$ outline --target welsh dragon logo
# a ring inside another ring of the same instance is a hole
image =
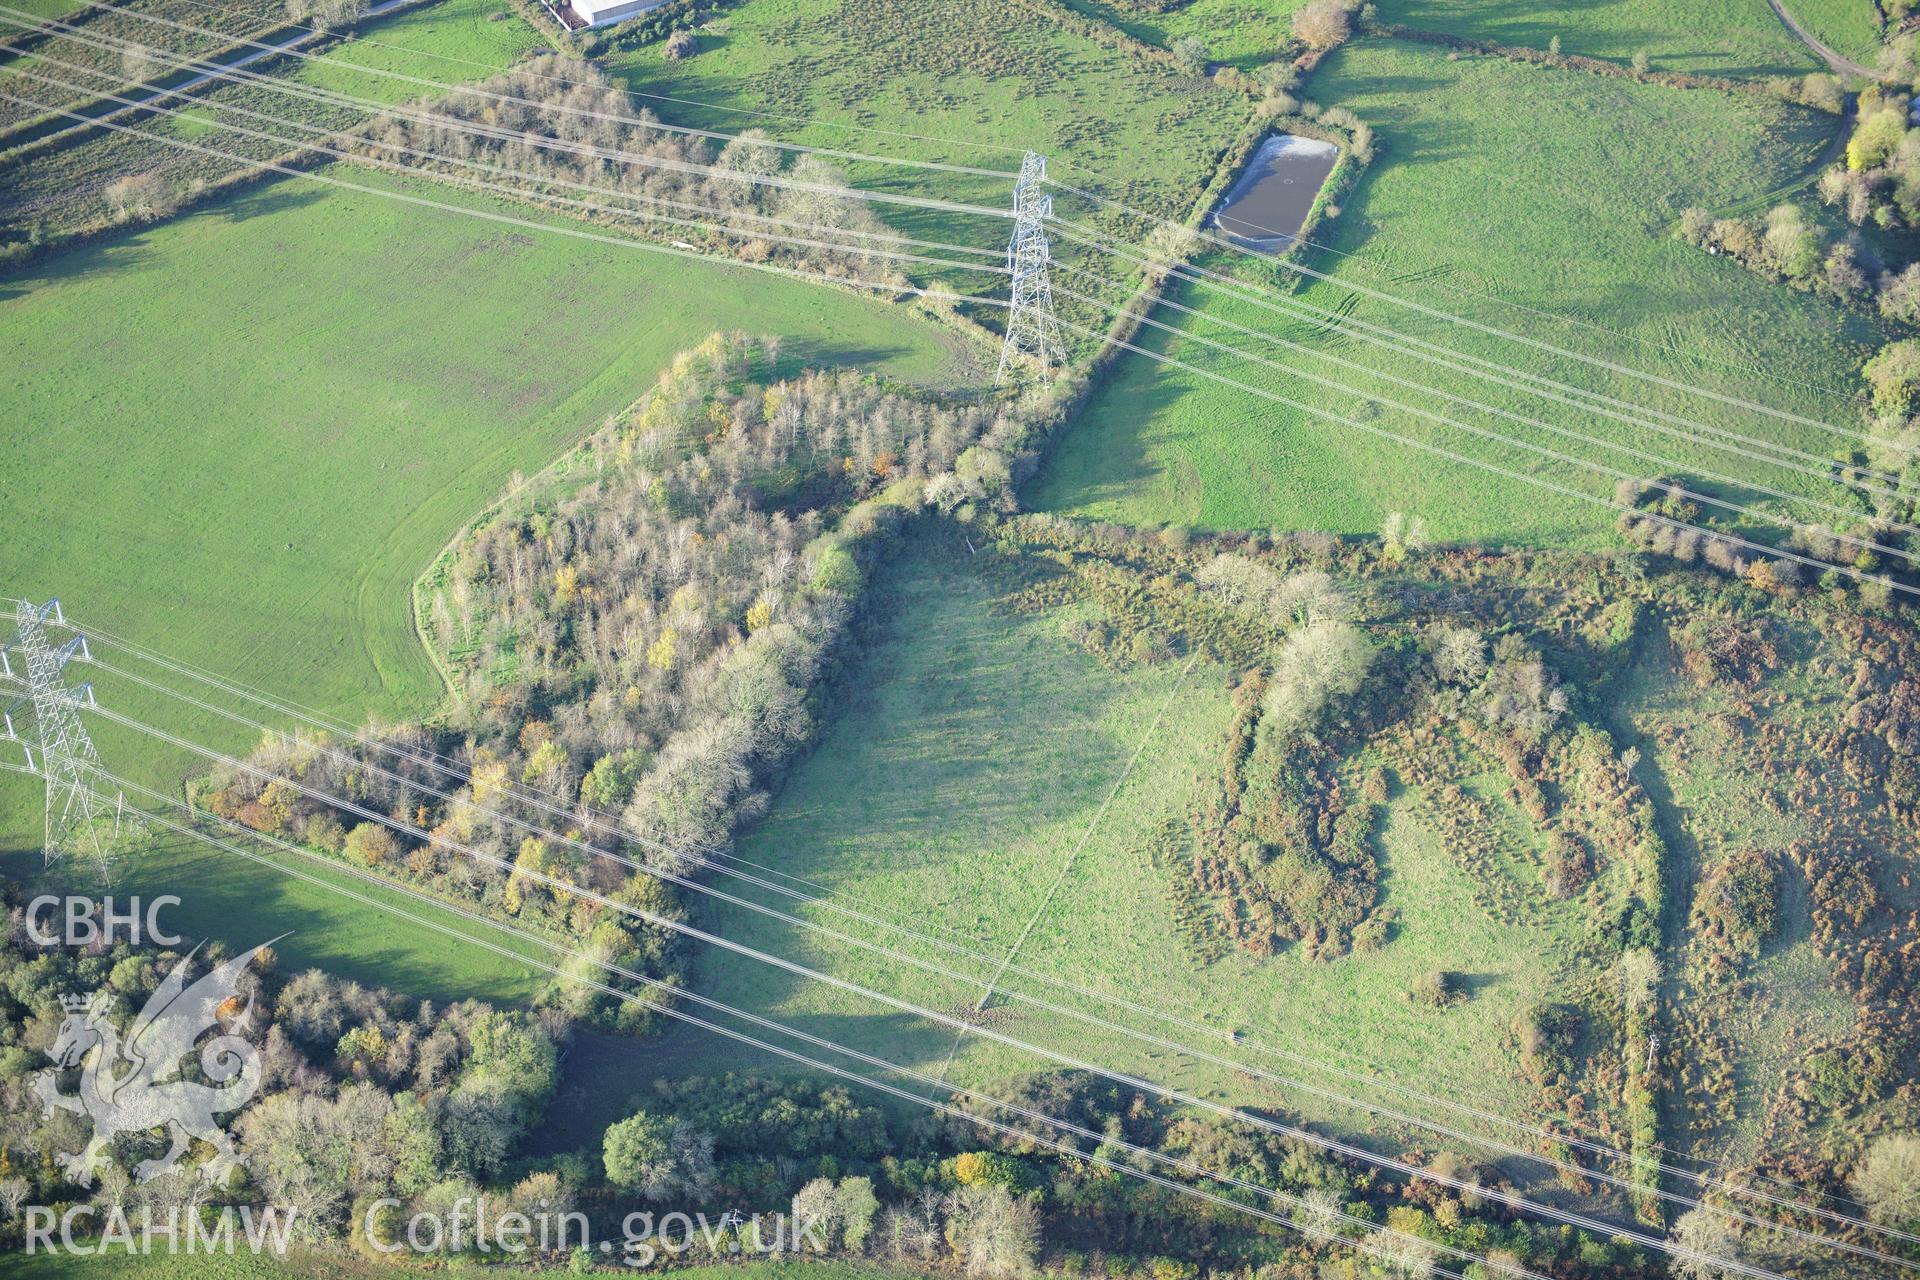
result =
[[[137,1163],[133,1173],[143,1183],[173,1170],[193,1137],[211,1144],[217,1155],[200,1168],[201,1178],[218,1186],[243,1159],[215,1117],[238,1110],[254,1097],[262,1083],[258,1049],[238,1034],[252,1025],[252,995],[242,1002],[238,990],[239,977],[271,941],[230,960],[188,985],[185,978],[196,950],[172,970],[128,1028],[124,1041],[108,1016],[112,996],[105,992],[61,998],[66,1015],[49,1055],[58,1065],[37,1075],[34,1088],[49,1116],[57,1109],[90,1117],[95,1131],[83,1150],[59,1157],[66,1176],[87,1187],[99,1171],[111,1164],[110,1146],[119,1135],[165,1130],[172,1139],[165,1155]],[[180,1078],[184,1061],[209,1029],[221,1032],[199,1047],[199,1062],[211,1085]],[[58,1071],[82,1066],[78,1092],[70,1095],[58,1092]]]

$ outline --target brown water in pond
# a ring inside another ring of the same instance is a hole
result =
[[[1317,196],[1334,167],[1339,151],[1333,144],[1289,134],[1277,134],[1263,143],[1214,216],[1215,227],[1239,243],[1268,253],[1282,251],[1303,226]]]

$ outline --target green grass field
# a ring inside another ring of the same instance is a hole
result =
[[[305,84],[387,102],[402,102],[433,92],[423,86],[396,79],[353,71],[347,64],[449,83],[482,80],[545,42],[539,32],[496,0],[438,0],[431,4],[383,18],[324,53],[328,62],[301,61],[292,77]],[[504,20],[494,21],[493,16],[505,13]]]
[[[1509,1107],[1518,1100],[1504,1039],[1515,1012],[1553,988],[1560,956],[1558,927],[1498,925],[1476,907],[1470,884],[1417,813],[1417,792],[1397,800],[1383,832],[1384,902],[1401,910],[1398,936],[1380,953],[1317,964],[1290,950],[1267,960],[1239,950],[1202,964],[1175,922],[1172,873],[1150,860],[1149,835],[1162,820],[1183,817],[1194,777],[1211,765],[1230,714],[1223,670],[1173,661],[1115,673],[1061,635],[1069,610],[1013,615],[1002,604],[1001,570],[970,554],[954,535],[919,533],[877,586],[885,629],[843,711],[739,854],[862,911],[876,911],[990,958],[983,964],[812,906],[803,910],[819,922],[984,975],[1034,922],[1017,964],[1085,988],[1174,1011],[1219,1033],[1169,1027],[1107,1005],[1108,1016],[1232,1056],[1225,1036],[1235,1027],[1294,1052],[1360,1070],[1376,1064],[1403,1078],[1463,1081]],[[721,999],[928,1072],[939,1073],[956,1044],[953,1032],[846,992],[806,983],[750,959],[707,950],[699,961],[699,988]],[[992,1028],[1064,1053],[1239,1101],[1279,1101],[1277,1095],[1220,1067],[1020,1004],[996,1004]],[[940,1010],[971,1010],[982,984],[935,976],[738,908],[715,908],[711,923],[729,936]],[[1045,1059],[972,1036],[962,1042],[951,1066],[955,1083],[984,1084],[1049,1066]],[[1474,999],[1446,1012],[1416,1008],[1403,998],[1414,976],[1438,965],[1471,970]],[[741,1062],[740,1050],[691,1031],[673,1044],[671,1070],[719,1072]],[[1098,1003],[1013,972],[1005,985],[1082,1009]],[[1290,1092],[1284,1104],[1345,1127],[1365,1118]]]
[[[1739,78],[1802,74],[1825,69],[1816,56],[1779,22],[1765,0],[1603,0],[1593,3],[1547,0],[1543,3],[1488,3],[1484,0],[1378,0],[1382,22],[1544,50],[1557,35],[1564,53],[1625,62],[1644,51],[1656,69]],[[1843,53],[1853,52],[1854,27],[1873,18],[1871,0],[1794,0],[1788,10],[1818,36],[1826,37],[1828,19],[1848,15],[1849,44],[1827,41]],[[1871,41],[1870,26],[1863,33]]]
[[[903,311],[812,285],[494,224],[291,180],[267,186],[165,225],[52,259],[0,285],[5,453],[0,489],[35,496],[36,522],[8,542],[5,591],[38,599],[58,593],[75,616],[226,675],[345,718],[428,714],[441,685],[411,627],[409,584],[446,540],[517,471],[533,471],[647,386],[669,358],[717,327],[788,333],[792,364],[862,363],[904,378],[942,382],[970,364],[955,340]],[[101,691],[122,708],[233,750],[250,746],[254,735],[101,679]],[[191,763],[131,735],[107,729],[101,739],[113,767],[170,787]],[[25,848],[38,834],[32,788],[8,782],[4,846]],[[706,272],[703,288],[682,287],[689,271]],[[242,884],[269,874],[234,871]]]
[[[457,916],[289,854],[275,860],[334,886],[332,890],[249,863],[223,850],[164,831],[114,885],[115,896],[150,900],[169,893],[181,899],[180,905],[164,909],[161,922],[190,948],[206,938],[221,938],[238,947],[254,945],[287,930],[277,947],[283,973],[319,967],[336,976],[446,1002],[472,998],[500,1002],[530,1000],[547,984],[548,974],[514,958],[454,940],[421,921],[458,930],[514,952],[551,963],[550,951],[474,924]],[[43,871],[36,849],[0,856],[0,870],[40,892],[99,892],[84,863]],[[412,921],[340,895],[343,888],[415,917]],[[257,852],[267,852],[256,842],[236,840]],[[10,786],[0,801],[14,797]]]
[[[1201,39],[1211,59],[1247,70],[1279,57],[1291,36],[1290,16],[1305,0],[1195,0],[1158,12],[1147,12],[1102,0],[1067,0],[1074,9],[1108,23],[1145,42],[1167,48],[1185,37]]]
[[[1784,0],[1788,12],[1818,39],[1837,52],[1869,67],[1873,66],[1881,41],[1881,30],[1875,5],[1869,0]]]
[[[671,121],[730,131],[753,127],[808,144],[996,170],[1017,170],[1026,147],[1048,154],[1054,178],[1100,189],[1136,205],[1184,215],[1246,119],[1249,104],[1238,95],[1074,32],[1018,4],[981,0],[746,0],[700,35],[700,52],[683,62],[668,61],[656,45],[609,56],[607,66],[637,91],[666,97],[647,104]],[[847,170],[858,185],[1005,207],[1011,197],[1011,180],[853,164]],[[1004,245],[1004,223],[887,207],[879,212],[910,234]]]
[[[1788,185],[1811,171],[1835,126],[1830,118],[1751,98],[1632,84],[1391,41],[1365,40],[1345,48],[1307,86],[1313,97],[1346,105],[1374,126],[1386,147],[1336,219],[1322,226],[1311,264],[1352,282],[1683,381],[1738,389],[1764,401],[1851,427],[1850,382],[1879,335],[1872,322],[1674,242],[1667,230],[1687,204],[1718,207]],[[1030,498],[1043,508],[1140,524],[1373,530],[1389,508],[1420,513],[1437,536],[1551,541],[1601,536],[1612,513],[1414,452],[1139,357],[1126,357],[1063,441]],[[1174,339],[1173,356],[1337,413],[1366,417],[1365,391],[1527,435],[1539,445],[1584,451],[1640,475],[1655,467],[1445,403],[1373,377],[1378,370],[1562,425],[1740,476],[1747,463],[1724,452],[1574,414],[1432,365],[1388,356],[1354,339],[1189,286],[1175,300],[1365,366],[1359,373],[1292,350],[1264,349],[1286,369],[1265,369]],[[1304,301],[1511,364],[1825,454],[1836,440],[1581,366],[1360,297],[1338,284],[1313,283]],[[1372,423],[1605,495],[1613,481],[1381,409]],[[1249,350],[1253,340],[1175,315],[1166,318]],[[1356,388],[1347,393],[1309,385],[1295,368]],[[1824,483],[1775,472],[1783,487]]]

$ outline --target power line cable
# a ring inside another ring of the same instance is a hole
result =
[[[1810,531],[1813,526],[1755,506],[1734,502],[1666,481],[1647,478],[1424,409],[1286,364],[1151,318],[1148,313],[1121,312],[1138,323],[1291,376],[1480,437],[1501,442],[1551,460],[1596,471],[1620,481],[1641,482],[1674,496],[1766,522],[1793,531]],[[1502,410],[1376,371],[1366,370],[1370,375],[1424,393],[1468,404],[1480,411],[1508,417]],[[1833,540],[1910,561],[1920,557],[1904,548],[1825,530]],[[1533,420],[1520,420],[1528,425],[1609,448],[1620,449],[1665,465],[1676,465],[1654,455]],[[1060,286],[1058,295],[1100,307],[1099,300]],[[1257,338],[1269,337],[1247,328],[1241,330]],[[1744,482],[1728,479],[1728,483],[1744,486]],[[1290,347],[1299,345],[1269,338]],[[1194,314],[1202,314],[1190,308],[1179,308]]]
[[[353,32],[349,38],[349,46],[390,49],[407,54],[475,68],[495,74],[512,73],[577,87],[610,88],[632,99],[676,104],[806,126],[842,130],[911,141],[929,142],[1019,156],[1029,148],[1017,145],[927,135],[848,123],[798,117],[676,96],[639,91],[617,83],[604,86],[565,77],[534,72],[523,63],[502,65],[450,55],[436,50],[382,41]],[[241,12],[206,0],[180,0],[198,9],[232,13]],[[291,27],[317,34],[337,34],[341,32],[289,23]],[[881,157],[889,165],[902,160],[897,157]],[[1018,175],[1010,171],[1003,175],[1010,179]]]
[[[633,209],[595,204],[498,183],[451,174],[437,173],[325,145],[320,141],[292,138],[213,120],[190,117],[211,128],[375,167],[404,176],[424,177],[498,194],[537,199],[594,213],[698,228],[724,235],[747,236],[760,240],[880,258],[895,262],[912,262],[977,273],[1006,275],[1009,269],[999,264],[963,263],[839,242],[826,242],[752,229],[743,229]],[[111,94],[101,96],[174,118],[188,116],[188,112],[151,104],[151,100],[137,104]],[[16,69],[14,75],[58,86],[64,83],[25,69]],[[550,181],[558,185],[569,185],[564,181],[527,177],[526,181]],[[456,161],[502,172],[498,166]],[[159,135],[149,133],[144,135],[165,142]]]
[[[1621,480],[1640,481],[1641,477],[1582,458],[1546,448],[1482,427],[1471,424],[1323,378],[1190,332],[1186,332],[1147,317],[1127,312],[1140,323],[1183,336],[1188,339],[1324,385],[1360,395],[1382,405],[1566,464],[1584,467]],[[928,263],[956,269],[1004,273],[1005,268],[962,264],[920,256],[784,236],[768,232],[758,237],[773,241],[885,258],[889,260]],[[1790,529],[1801,529],[1807,527],[1760,509],[1752,509],[1667,483],[1653,482],[1655,486],[1688,498],[1756,517]],[[612,210],[607,207],[548,195],[546,199],[602,214],[615,213],[703,228],[728,234],[752,234],[714,224],[667,217],[629,210]],[[404,174],[412,172],[411,167],[365,157],[312,143],[311,148],[342,159],[355,158]],[[1846,534],[1829,534],[1836,540],[1911,559],[1910,553],[1890,545],[1863,541]],[[443,179],[489,191],[523,194],[519,189],[443,174]],[[286,145],[288,140],[277,136],[214,121],[208,123],[217,128]],[[1769,549],[1770,553],[1798,560],[1802,563],[1845,571],[1849,567]],[[1069,292],[1070,297],[1107,310],[1117,310],[1085,295]],[[57,85],[63,83],[26,71],[16,71],[19,75]],[[149,105],[144,108],[172,116],[184,114],[173,109]],[[105,98],[134,105],[128,99],[109,94]],[[1299,407],[1300,403],[1283,398],[1283,402]],[[285,124],[277,117],[265,117]]]
[[[1451,1175],[1277,1121],[1061,1052],[904,1000],[697,927],[615,899],[545,873],[516,866],[456,840],[218,751],[104,706],[88,706],[86,711],[130,730],[150,736],[229,768],[279,783],[324,804],[428,844],[432,844],[578,898],[793,974],[940,1024],[954,1031],[967,1030],[996,1044],[1048,1058],[1059,1065],[1096,1074],[1119,1083],[1406,1176],[1431,1181],[1462,1194],[1478,1194],[1513,1209],[1604,1236],[1612,1235],[1678,1258],[1708,1261],[1753,1280],[1789,1280],[1777,1273],[1732,1259],[1717,1258],[1679,1243],[1494,1188],[1486,1188]],[[1850,1252],[1861,1248],[1836,1241],[1827,1243]]]
[[[463,785],[472,781],[456,763],[434,752],[402,747],[335,721],[312,709],[278,701],[256,689],[200,669],[89,625],[83,631],[94,645],[108,647],[291,718],[355,740],[383,754],[431,768]],[[1529,1127],[1496,1113],[1465,1107],[1451,1099],[1412,1091],[1394,1083],[1333,1068],[1320,1061],[1269,1046],[1277,1056],[1351,1080],[1485,1119],[1513,1126],[1546,1140],[1562,1141],[1605,1158],[1632,1161],[1630,1154],[1555,1131]],[[724,863],[701,858],[689,850],[660,848],[728,875],[883,927],[897,930],[941,948],[989,964],[994,958],[877,918],[856,913],[826,899],[809,897],[757,877],[747,876]],[[1918,1241],[1920,1236],[1876,1225],[1757,1190],[1744,1185],[1724,1182],[1688,1169],[1660,1163],[1657,1170],[1735,1195],[1750,1195],[1783,1208],[1811,1213],[1828,1221]],[[1015,964],[1012,972],[1209,1035],[1218,1034],[1218,1030],[1118,996],[1064,981]],[[507,791],[526,803],[572,822],[577,819],[589,828],[596,827],[637,843],[648,844],[613,818],[589,810],[578,816],[508,782]],[[97,665],[163,693],[270,734],[270,727],[156,682],[115,669],[95,659]],[[802,884],[814,883],[732,855],[719,855]],[[1806,1190],[1776,1179],[1760,1178],[1763,1182],[1793,1190]],[[1572,1165],[1570,1171],[1584,1174],[1591,1172]],[[1721,1167],[1718,1161],[1700,1160],[1711,1167]],[[828,886],[814,884],[825,893],[834,893]],[[1416,1118],[1406,1118],[1408,1123],[1424,1123]],[[1370,1104],[1352,1102],[1363,1110]],[[1656,1145],[1655,1150],[1676,1154]],[[1282,1077],[1269,1077],[1294,1085]],[[1844,1199],[1825,1194],[1827,1200]],[[1391,1118],[1403,1118],[1388,1111]]]
[[[527,102],[531,100],[485,90],[473,85],[445,82],[246,38],[234,36],[98,0],[94,0],[95,7],[186,33],[227,39],[233,45],[243,45],[368,75],[381,77],[453,94],[468,95],[501,102]],[[814,147],[767,138],[747,141],[777,149],[830,157],[845,161],[946,172],[1012,181],[1019,175],[1012,172]],[[545,109],[563,114],[681,135],[728,142],[738,140],[739,135],[557,104],[543,104]],[[25,10],[0,4],[0,11],[45,27],[69,31],[81,29],[58,19],[43,19]]]
[[[805,281],[837,285],[874,292],[901,294],[1005,308],[1004,300],[932,291],[904,284],[890,284],[716,256],[628,237],[603,234],[580,228],[446,203],[425,197],[373,187],[271,161],[255,159],[146,131],[113,121],[89,120],[92,125],[157,141],[167,146],[215,157],[246,166],[457,215],[609,245],[685,259],[714,263]],[[46,108],[46,104],[1,93],[0,101]],[[89,119],[76,112],[52,108],[77,119]]]
[[[1920,589],[1852,566],[1835,564],[1767,545],[1733,534],[1692,524],[1505,467],[1417,439],[1396,434],[1378,426],[1293,399],[1115,337],[1111,337],[1062,319],[1060,325],[1096,342],[1105,342],[1148,358],[1342,426],[1401,443],[1442,458],[1586,502],[1608,507],[1679,531],[1690,530],[1726,544],[1823,571],[1830,569],[1865,582],[1874,582],[1920,598]]]
[[[1814,1244],[1852,1250],[1853,1245],[1769,1219],[1759,1218],[1654,1187],[1650,1188],[1602,1170],[1589,1169],[1382,1107],[1106,1019],[1077,1008],[1061,1006],[1010,988],[1005,993],[1009,999],[1165,1049],[1307,1093],[1320,1099],[1421,1128],[1447,1138],[1484,1146],[1508,1156],[1544,1164],[1570,1175],[1594,1179],[1623,1190],[1652,1190],[1659,1199],[1691,1209],[1703,1209],[1753,1227],[1778,1231]],[[641,874],[650,875],[736,906],[923,970],[955,983],[981,985],[978,975],[956,971],[926,960],[721,891],[653,864],[628,859],[490,806],[475,804],[475,811],[593,858],[609,858]],[[99,671],[272,736],[277,732],[272,727],[157,681],[95,659],[90,660]],[[329,756],[348,767],[365,770],[415,792],[453,803],[458,796],[320,743],[293,743]],[[629,835],[629,840],[702,865],[715,866],[709,861],[652,840]],[[1004,959],[987,986],[996,990],[1010,965]],[[1872,1230],[1870,1224],[1833,1215],[1829,1220]],[[1868,1249],[1863,1255],[1907,1266],[1890,1256]],[[993,957],[974,957],[991,965]],[[99,639],[90,628],[81,633]]]
[[[313,175],[296,175],[296,177],[313,177]],[[376,194],[382,194],[382,192],[376,192]],[[987,301],[987,299],[981,299],[981,301]]]
[[[1838,462],[1786,444],[1657,409],[1417,337],[1394,328],[1365,321],[1338,310],[1317,305],[1283,291],[1188,262],[1167,269],[1178,278],[1253,305],[1290,315],[1309,314],[1328,328],[1350,332],[1364,342],[1370,333],[1409,349],[1440,354],[1447,360],[1428,361],[1457,369],[1460,361],[1489,372],[1469,374],[1512,387],[1515,378],[1531,393],[1646,429],[1675,434],[1653,424],[1657,420],[1682,429],[1685,437],[1708,447],[1725,447],[1722,441],[1796,460],[1777,464],[1888,496],[1903,497],[1898,491],[1864,484],[1846,477],[1865,476],[1898,486],[1903,481],[1897,473]],[[1067,240],[1148,269],[1162,267],[1114,238],[1075,229],[1054,219],[1054,227]]]
[[[1353,336],[1402,356],[1448,368],[1494,384],[1695,444],[1725,451],[1766,467],[1780,467],[1828,483],[1841,484],[1832,467],[1816,468],[1771,457],[1738,446],[1581,403],[1575,399],[1397,345],[1392,340],[1357,331]],[[1373,367],[1264,330],[1252,328],[1199,308],[1191,307],[1163,296],[1153,301],[1149,309],[1164,308],[1325,361],[1433,394],[1516,422],[1614,449],[1631,448],[1626,446],[1451,393],[1425,383],[1400,379]],[[1882,520],[1856,506],[1844,506],[1806,494],[1797,494],[1694,465],[1634,450],[1642,456],[1677,471],[1686,471],[1783,500],[1815,506],[1844,517],[1870,520],[1901,532],[1920,533],[1920,526],[1893,520]],[[1229,297],[1252,302],[1296,322],[1329,325],[1338,313],[1315,308],[1302,312],[1290,311],[1285,304],[1264,303],[1229,291]],[[1057,261],[1056,266],[1117,290],[1121,283],[1085,267]],[[1896,491],[1868,486],[1863,491],[1901,498]],[[1113,303],[1097,304],[1113,311]],[[1201,280],[1202,287],[1217,288]]]
[[[367,146],[502,174],[529,183],[560,186],[691,212],[703,212],[726,218],[1001,259],[1005,251],[781,218],[761,213],[695,204],[477,161],[441,152],[405,147],[350,130],[286,119],[210,98],[197,98],[189,87],[155,89],[148,97],[133,100],[90,87],[81,91],[143,111],[165,112],[155,102],[163,97],[198,102],[213,109],[334,138],[347,138]],[[317,103],[367,111],[373,117],[403,119],[456,133],[604,159],[588,147],[446,115],[437,111],[408,108],[292,83],[280,78],[242,70],[226,70],[198,61],[160,58],[179,68],[205,69],[210,78]],[[106,79],[112,74],[33,51],[34,65],[49,64]],[[737,172],[709,166],[710,175],[744,182]],[[43,75],[34,78],[72,90],[79,87]],[[733,234],[746,234],[742,229],[688,222]],[[28,53],[17,46],[0,42],[0,51]],[[116,47],[104,41],[88,41],[104,50]],[[289,146],[302,145],[299,139],[285,139]],[[364,159],[352,153],[346,159]]]
[[[913,1101],[1019,1141],[1033,1141],[1059,1153],[1118,1171],[1142,1175],[1159,1186],[1253,1215],[1326,1243],[1360,1250],[1390,1260],[1394,1257],[1363,1237],[1356,1239],[1312,1222],[1316,1217],[1342,1222],[1403,1243],[1483,1265],[1522,1280],[1551,1280],[1522,1266],[1431,1241],[1391,1228],[1381,1228],[1342,1209],[1315,1207],[1305,1199],[1113,1137],[972,1089],[952,1086],[896,1062],[860,1051],[620,966],[369,872],[339,864],[227,819],[219,819],[227,827],[401,895],[649,987],[670,1000],[689,1001],[874,1067],[911,1077],[949,1095],[965,1097],[1153,1162],[1259,1195],[1307,1212],[1307,1220],[1276,1215],[1133,1167],[1023,1129],[996,1123],[969,1111],[889,1087],[870,1078],[721,1027],[663,1003],[655,1002],[418,916],[318,876],[301,872],[200,829],[153,815],[157,825],[349,899],[550,974],[557,980],[588,988],[809,1067]],[[1468,1278],[1441,1270],[1456,1280]]]
[[[668,103],[768,120],[809,128],[835,129],[1019,156],[1031,147],[907,132],[746,108],[689,97],[645,92],[617,84],[610,87],[632,99]],[[1675,351],[1670,345],[1601,325],[1568,314],[1540,309],[1492,294],[1464,290],[1443,280],[1428,282],[1449,292],[1512,308],[1535,317],[1569,324],[1695,361],[1748,372],[1779,384],[1846,396],[1848,392],[1826,384],[1783,378],[1750,364],[1742,364]],[[351,37],[351,45],[388,49],[497,73],[511,72],[571,86],[595,88],[605,87],[570,78],[536,73],[522,65],[498,65],[407,45],[387,43],[357,33]],[[1374,272],[1392,273],[1376,256],[1339,249],[1321,241],[1301,239],[1299,243],[1358,262]],[[1096,203],[1107,199],[1090,191],[1055,181],[1055,188]],[[204,0],[181,0],[194,7],[214,12],[239,13],[243,11]],[[1065,158],[1055,157],[1053,167],[1098,176]],[[317,34],[338,34],[294,23],[288,25]],[[1130,216],[1153,219],[1158,216],[1135,210]],[[900,157],[879,157],[885,163],[901,162]]]
[[[1650,373],[1458,315],[1317,270],[1286,257],[1262,254],[1215,232],[1194,231],[1202,240],[1225,250],[1247,256],[1302,276],[1331,284],[1448,324],[1460,326],[1678,393],[1700,396],[1733,407],[1880,447],[1916,451],[1920,444],[1889,440],[1735,396]],[[1071,190],[1103,206],[1149,220],[1155,225],[1190,230],[1182,224],[1075,188]],[[1055,220],[1084,233],[1098,234],[1085,224]]]
[[[1752,363],[1743,363],[1679,350],[1670,343],[1599,324],[1571,314],[1535,307],[1486,290],[1492,287],[1481,277],[1482,290],[1464,289],[1443,278],[1422,278],[1421,282],[1465,298],[1510,308],[1531,317],[1573,326],[1698,364],[1714,366],[1755,376],[1777,385],[1849,399],[1854,393],[1826,382],[1781,376]],[[1249,238],[1285,240],[1346,259],[1397,284],[1404,283],[1407,273],[1396,271],[1384,254],[1351,251],[1280,229],[1249,221],[1242,224],[1263,235]],[[1057,189],[1093,202],[1104,199],[1091,191],[1056,183]],[[1085,173],[1089,171],[1066,160],[1059,160],[1055,167]],[[1444,262],[1437,270],[1451,274],[1457,264]],[[1140,212],[1135,218],[1150,218],[1156,215]],[[1213,226],[1219,226],[1217,214],[1213,215]],[[199,4],[204,0],[187,0]]]

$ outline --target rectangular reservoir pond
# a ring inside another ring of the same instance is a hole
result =
[[[1278,134],[1265,140],[1214,215],[1214,227],[1240,244],[1265,252],[1276,253],[1285,249],[1304,224],[1314,202],[1338,159],[1338,148],[1332,143],[1290,134]]]

